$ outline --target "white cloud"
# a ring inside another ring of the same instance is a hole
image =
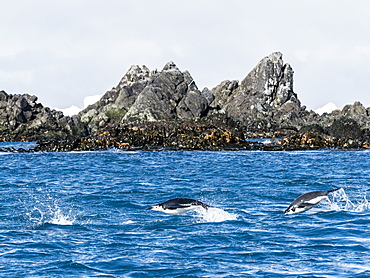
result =
[[[23,46],[15,45],[11,45],[12,44],[8,45],[0,45],[0,57],[12,56],[17,54],[24,50],[26,48]]]
[[[370,22],[370,1],[360,0],[355,2],[334,0],[321,1],[317,0],[285,1],[268,0],[264,1],[210,0],[199,1],[191,0],[181,2],[168,0],[155,1],[111,0],[107,2],[92,0],[46,2],[38,1],[16,0],[2,6],[0,37],[7,39],[0,47],[0,88],[10,93],[28,91],[42,99],[45,106],[58,107],[81,106],[85,97],[99,94],[116,85],[133,63],[160,69],[169,61],[174,61],[181,70],[188,70],[200,88],[207,87],[211,88],[226,79],[243,79],[262,58],[275,51],[284,53],[284,61],[292,66],[295,72],[294,80],[295,90],[302,103],[310,108],[318,107],[334,99],[339,106],[359,100],[366,106],[370,106],[368,91],[370,87],[370,37],[366,36]]]
[[[9,82],[16,82],[29,83],[33,82],[34,78],[34,72],[31,70],[25,70],[13,71],[1,70],[0,73],[0,82],[4,83]]]
[[[303,62],[306,62],[308,59],[308,57],[311,51],[306,49],[300,49],[295,52],[295,56],[300,60]]]

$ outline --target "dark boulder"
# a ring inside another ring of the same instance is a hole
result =
[[[319,134],[324,134],[326,133],[325,128],[318,124],[309,124],[302,126],[299,130],[299,132],[303,134],[309,132],[311,132]]]
[[[363,133],[360,126],[358,122],[353,119],[343,117],[339,119],[335,119],[332,125],[328,128],[328,132],[330,136],[343,139],[354,139],[361,140],[363,137]]]
[[[47,107],[43,107],[40,103],[36,103],[38,97],[25,94],[12,95],[0,90],[0,140],[5,141],[29,141],[38,140],[44,138],[54,138],[59,139],[86,134],[85,130],[78,117],[65,117],[62,112],[51,109]]]

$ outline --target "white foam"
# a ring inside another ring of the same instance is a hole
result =
[[[134,224],[135,222],[131,220],[127,220],[127,221],[122,222],[123,225]]]
[[[227,212],[223,210],[218,208],[211,207],[207,209],[203,209],[203,208],[195,210],[197,212],[196,217],[200,217],[202,221],[207,222],[221,222],[233,220],[237,220],[238,216],[237,214]]]

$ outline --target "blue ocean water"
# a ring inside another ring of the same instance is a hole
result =
[[[111,150],[99,152],[43,153],[0,153],[1,196],[0,215],[0,277],[370,277],[370,205],[367,200],[370,187],[369,151],[238,152],[166,151],[148,151],[128,152]],[[175,197],[193,198],[215,207],[207,211],[197,211],[175,216],[149,210],[147,207]],[[306,213],[284,216],[283,212],[294,199],[303,193],[316,190],[327,190],[340,187],[344,189],[331,194],[332,204],[324,201]]]

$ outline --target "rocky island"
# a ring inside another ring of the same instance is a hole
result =
[[[105,93],[99,101],[83,110],[77,115],[70,117],[37,103],[37,97],[28,95],[12,95],[0,90],[0,141],[37,141],[36,147],[30,151],[104,150],[110,148],[117,148],[126,150],[141,149],[209,150],[298,150],[332,148],[367,149],[370,143],[370,108],[365,108],[359,101],[342,109],[320,115],[302,105],[293,89],[293,78],[294,72],[291,66],[283,61],[281,53],[275,52],[262,59],[242,81],[234,80],[225,80],[212,89],[205,88],[200,90],[188,71],[182,71],[172,62],[167,63],[161,71],[149,69],[145,66],[132,66],[115,87]],[[274,139],[261,142],[257,139],[265,138]]]

